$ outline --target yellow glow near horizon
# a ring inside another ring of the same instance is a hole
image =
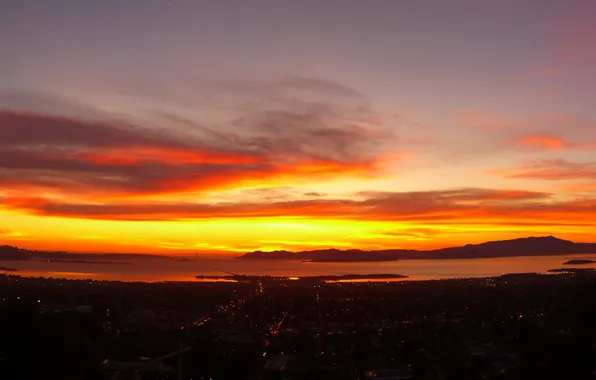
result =
[[[519,226],[471,220],[461,220],[456,223],[436,223],[319,219],[295,217],[227,219],[171,221],[122,221],[77,219],[58,217],[28,215],[11,211],[2,211],[2,228],[5,233],[0,236],[0,244],[10,244],[32,249],[66,250],[82,252],[180,253],[200,252],[221,254],[259,250],[307,250],[333,247],[343,249],[435,248],[472,242],[476,243],[502,238],[552,234],[552,225]],[[589,240],[591,227],[572,225],[566,226],[562,223],[556,227],[558,235],[579,240]],[[5,227],[11,225],[10,234]]]

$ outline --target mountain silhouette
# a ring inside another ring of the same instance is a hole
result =
[[[102,261],[131,259],[154,259],[158,258],[167,259],[173,259],[169,256],[165,256],[146,254],[134,254],[112,253],[71,253],[63,251],[46,251],[30,250],[12,246],[4,245],[0,245],[0,261],[18,261],[37,260],[60,261],[85,261],[90,262],[93,260],[98,261]]]
[[[361,250],[346,250],[330,249],[294,252],[288,251],[276,251],[268,252],[258,251],[247,253],[239,259],[258,259],[273,260],[277,259],[296,260],[316,262],[356,262],[389,261],[415,259],[463,259],[529,256],[565,255],[587,253],[596,253],[596,243],[578,243],[549,236],[545,237],[533,237],[487,242],[479,244],[470,244],[463,246],[431,250],[412,250],[396,249],[367,251]]]
[[[16,247],[6,245],[2,245],[0,248],[0,260],[7,261],[18,261],[27,260],[28,258],[26,254],[22,252],[22,250]]]

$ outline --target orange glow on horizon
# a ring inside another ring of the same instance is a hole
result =
[[[557,223],[539,218],[525,218],[512,222],[505,215],[502,219],[483,217],[463,217],[452,220],[425,221],[370,221],[298,218],[293,217],[172,221],[123,221],[76,219],[57,217],[43,217],[12,212],[8,214],[3,211],[5,220],[10,220],[15,228],[10,233],[5,229],[0,236],[0,243],[41,250],[63,250],[75,252],[103,252],[185,254],[198,252],[204,255],[231,255],[256,250],[290,250],[295,251],[330,248],[375,250],[396,248],[430,249],[518,237],[555,235],[579,242],[590,242],[593,238],[593,226],[594,214],[586,216],[579,220],[566,213],[553,214],[551,218],[561,218]]]

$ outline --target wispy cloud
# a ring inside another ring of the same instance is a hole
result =
[[[570,150],[596,150],[596,143],[583,143],[568,141],[558,134],[550,132],[540,132],[536,133],[526,134],[521,136],[515,141],[517,145],[528,148],[547,150],[561,150],[565,149]]]
[[[274,97],[277,101],[266,107],[258,107],[233,118],[206,127],[190,119],[168,112],[169,121],[178,120],[178,125],[143,125],[131,121],[87,119],[9,110],[0,111],[0,183],[7,188],[42,188],[87,195],[154,194],[209,190],[255,180],[263,182],[276,178],[306,178],[310,180],[332,176],[373,174],[384,156],[385,148],[395,141],[394,130],[386,126],[373,110],[363,104],[361,94],[347,87],[330,82],[304,78],[290,78],[275,85]],[[266,91],[258,87],[255,91],[263,96]],[[343,99],[355,100],[354,104],[344,104]]]
[[[534,115],[525,117],[513,116],[491,111],[478,109],[456,111],[452,116],[453,120],[459,125],[470,128],[495,132],[500,131],[506,133],[514,132],[519,134],[524,132],[529,133],[536,133],[541,130],[545,133],[556,133],[562,130],[567,131],[573,130],[578,132],[587,133],[594,133],[596,122],[582,119],[570,114],[560,113],[547,113]]]
[[[201,203],[178,202],[174,203],[85,203],[59,202],[34,198],[5,198],[3,202],[5,207],[22,210],[34,214],[96,219],[137,220],[165,220],[219,218],[254,218],[283,216],[296,217],[334,218],[362,220],[396,221],[417,220],[455,220],[469,218],[496,218],[549,208],[562,209],[567,205],[551,203],[550,194],[530,191],[512,190],[471,189],[395,193],[393,192],[368,192],[356,194],[351,199],[311,199],[243,202]]]
[[[490,173],[509,178],[524,178],[550,180],[562,180],[591,179],[596,178],[596,163],[590,162],[571,162],[564,159],[553,159],[549,160],[538,160],[530,162],[517,168],[494,170]]]

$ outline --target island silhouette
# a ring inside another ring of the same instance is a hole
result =
[[[430,260],[449,259],[466,259],[535,256],[567,255],[589,253],[596,253],[596,243],[576,243],[551,236],[531,237],[487,242],[479,244],[470,244],[463,246],[429,250],[413,250],[399,249],[373,250],[369,251],[352,249],[348,250],[328,249],[293,252],[289,251],[274,251],[270,252],[258,251],[250,252],[238,258],[244,260],[254,259],[267,260],[295,260],[313,262],[370,262],[418,259]]]

